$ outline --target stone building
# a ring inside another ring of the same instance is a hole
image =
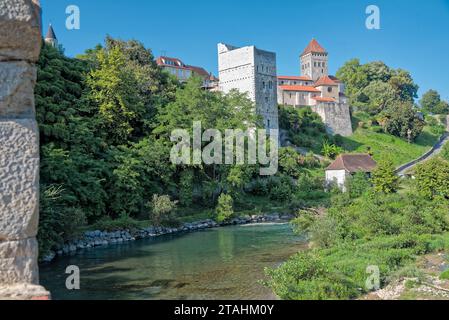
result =
[[[314,81],[316,81],[320,78],[328,75],[328,53],[314,38],[312,40],[301,55],[300,59],[301,69],[301,74],[310,78]]]
[[[59,48],[59,44],[53,28],[51,24],[49,24],[49,27],[45,38],[44,39],[45,42],[55,48]]]
[[[278,103],[282,105],[287,105],[297,107],[311,106],[312,110],[320,115],[329,133],[334,135],[339,134],[343,136],[349,136],[353,134],[349,105],[344,93],[345,88],[343,83],[335,77],[328,74],[328,53],[314,38],[301,55],[300,60],[300,64],[301,76],[278,76]]]
[[[326,182],[328,186],[334,184],[340,188],[344,193],[346,190],[346,183],[349,177],[357,173],[362,172],[369,176],[370,176],[377,166],[377,163],[373,160],[371,156],[367,154],[345,154],[337,157],[337,158],[326,170]]]
[[[262,117],[265,129],[279,129],[277,97],[276,57],[275,53],[258,49],[254,46],[238,47],[220,43],[218,46],[219,86],[220,91],[227,93],[234,89],[243,93],[247,93],[249,98],[255,103],[256,113]]]

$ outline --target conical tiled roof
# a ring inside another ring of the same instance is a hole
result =
[[[314,53],[326,53],[327,51],[314,39],[312,39],[312,40],[301,55],[302,56],[313,52]]]
[[[54,39],[56,40],[57,38],[53,29],[52,25],[50,23],[46,37],[46,39]]]

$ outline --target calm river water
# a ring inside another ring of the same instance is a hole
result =
[[[41,283],[51,291],[53,299],[118,299],[122,300],[133,299],[174,299],[179,300],[202,299],[275,299],[270,290],[262,286],[259,281],[264,278],[264,268],[276,266],[293,254],[303,249],[305,245],[303,240],[292,233],[289,224],[257,224],[253,225],[218,228],[193,233],[161,237],[156,239],[142,240],[122,245],[104,247],[83,251],[72,257],[64,257],[40,268]],[[66,276],[65,270],[68,265],[77,265],[81,272],[81,289],[77,291],[68,291],[65,287]]]

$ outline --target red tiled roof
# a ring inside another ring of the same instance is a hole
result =
[[[277,78],[281,80],[293,80],[308,81],[312,81],[312,79],[306,76],[278,76]]]
[[[163,56],[162,56],[156,59],[157,66],[158,65],[164,67],[174,68],[178,69],[189,70],[198,75],[205,78],[208,78],[212,75],[204,69],[205,68],[195,66],[185,65],[180,59]],[[174,64],[168,64],[167,61],[169,61],[173,63]]]
[[[316,81],[314,85],[316,87],[325,85],[328,86],[338,86],[338,83],[333,80],[328,76],[323,76]]]
[[[312,92],[322,92],[311,86],[307,86],[291,85],[283,85],[278,87],[284,91],[295,91]]]
[[[351,173],[362,172],[373,172],[376,167],[377,167],[377,163],[373,160],[371,156],[367,154],[345,154],[340,156],[325,170],[330,171],[341,170],[345,170]]]
[[[186,66],[187,68],[191,70],[195,73],[203,77],[209,77],[210,75],[204,68],[195,66]]]
[[[326,50],[314,39],[312,39],[312,40],[301,55],[302,56],[313,52],[314,53],[326,53]]]
[[[337,78],[337,77],[330,75],[329,74],[329,78],[337,83],[341,83],[342,81]]]
[[[174,63],[175,65],[173,66],[184,67],[184,64],[180,59],[163,56],[157,58],[156,62],[158,65],[162,65],[172,66],[174,65],[168,64],[163,60],[167,61],[170,61]]]
[[[333,98],[323,97],[313,97],[311,98],[319,102],[335,102],[337,101]]]

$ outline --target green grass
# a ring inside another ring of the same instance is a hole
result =
[[[406,141],[400,138],[388,134],[375,132],[371,129],[358,128],[352,137],[343,138],[343,145],[344,149],[352,153],[366,153],[370,149],[373,154],[374,159],[378,161],[384,159],[391,159],[396,166],[399,166],[418,158],[428,151],[438,142],[439,138],[438,136],[430,132],[430,128],[426,127],[423,132],[414,143],[410,144]]]

